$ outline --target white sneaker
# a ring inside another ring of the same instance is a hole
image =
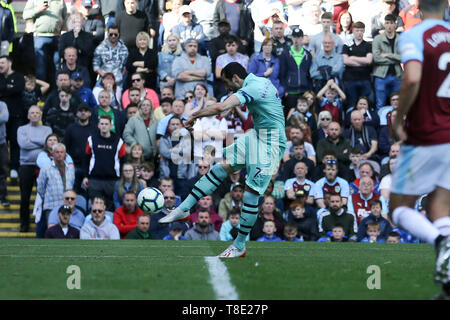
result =
[[[177,207],[164,217],[162,218],[158,221],[160,224],[168,224],[177,221],[185,222],[185,221],[189,220],[190,212],[188,211],[183,211],[178,207]]]
[[[237,247],[232,244],[223,252],[219,255],[217,256],[220,258],[234,258],[245,257],[246,253],[246,249],[245,248],[242,250],[238,249]]]
[[[18,177],[18,172],[15,170],[13,168],[10,172],[10,178],[13,179],[17,179]]]
[[[449,282],[450,278],[450,235],[441,240],[437,248],[437,256],[436,261],[434,278],[436,283],[445,283]]]

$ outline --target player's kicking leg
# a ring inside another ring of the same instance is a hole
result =
[[[212,194],[225,179],[228,175],[234,171],[227,161],[224,159],[220,164],[218,163],[206,174],[197,181],[190,193],[180,205],[158,221],[160,224],[168,224],[177,221],[185,221],[189,219],[190,213],[190,209],[197,203],[199,199],[208,195]]]

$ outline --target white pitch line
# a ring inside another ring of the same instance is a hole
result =
[[[212,285],[215,293],[218,300],[239,300],[238,294],[235,288],[231,282],[229,274],[226,265],[217,257],[214,256],[210,257],[204,257],[208,267],[210,275],[210,282]]]
[[[81,255],[55,255],[57,256],[51,255],[0,255],[0,257],[5,258],[92,258],[97,259],[112,258],[114,259],[119,258],[131,258],[135,259],[136,258],[145,259],[150,258],[148,259],[157,258],[159,259],[164,258],[201,258],[201,256],[169,256],[171,257],[165,256],[131,256],[109,255],[105,256]]]

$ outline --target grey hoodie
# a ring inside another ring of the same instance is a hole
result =
[[[187,240],[220,240],[220,236],[218,232],[214,229],[212,224],[210,222],[208,229],[206,233],[202,233],[198,228],[198,223],[194,223],[194,227],[186,231],[185,236]]]
[[[107,219],[104,219],[103,223],[99,227],[91,220],[85,222],[80,231],[80,239],[101,240],[107,238],[111,240],[120,240],[120,235],[117,227]]]

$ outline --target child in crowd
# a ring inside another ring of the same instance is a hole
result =
[[[141,183],[145,185],[145,187],[153,187],[157,188],[159,184],[158,178],[155,174],[155,167],[153,163],[149,162],[144,162],[140,167],[139,174],[138,176]]]
[[[283,241],[279,237],[275,235],[276,229],[275,222],[271,220],[266,220],[264,223],[263,230],[264,236],[257,239],[257,241]]]
[[[400,234],[396,232],[390,232],[386,241],[386,243],[398,243],[402,242],[400,240]]]
[[[50,87],[48,83],[41,80],[36,79],[35,75],[30,74],[24,76],[25,84],[24,89],[22,92],[22,97],[25,109],[28,110],[31,105],[36,105],[40,102],[44,102],[43,97],[46,94]]]
[[[334,225],[331,231],[327,232],[327,236],[319,238],[318,242],[347,242],[348,238],[345,234],[344,228],[341,224],[337,223],[338,224]]]
[[[176,241],[181,240],[187,240],[183,235],[183,229],[186,229],[182,226],[184,225],[180,222],[176,222],[172,223],[169,230],[169,234],[165,236],[162,240],[174,240]]]
[[[368,224],[366,234],[367,236],[360,241],[363,243],[382,243],[386,242],[380,237],[380,225],[376,222],[372,222]]]
[[[318,92],[317,97],[320,102],[320,112],[325,110],[330,112],[332,116],[333,121],[340,122],[342,106],[346,98],[345,94],[339,86],[335,83],[333,79],[330,79],[324,87]]]
[[[311,129],[311,130],[315,130],[317,129],[317,125],[316,120],[313,114],[309,111],[309,107],[307,99],[303,97],[299,97],[297,101],[297,105],[296,108],[292,108],[289,112],[287,116],[287,120],[286,125],[290,125],[291,123],[292,116],[299,114],[303,115],[305,121]]]
[[[357,147],[355,147],[350,149],[350,151],[349,158],[351,162],[349,166],[350,172],[351,170],[351,175],[352,179],[349,180],[351,181],[355,180],[360,177],[359,171],[359,167],[361,159],[361,157],[363,153],[361,149]]]
[[[241,212],[239,208],[233,208],[228,215],[227,221],[223,222],[221,226],[220,233],[219,231],[221,241],[232,241],[237,237],[240,225],[239,224],[240,222]],[[247,236],[247,241],[249,241],[249,236]]]
[[[297,237],[298,235],[298,231],[297,226],[296,224],[292,222],[288,222],[285,226],[284,229],[283,234],[284,232],[284,237],[283,241],[299,242],[303,241],[303,238],[301,237]]]
[[[287,219],[288,223],[292,223],[296,225],[299,237],[305,241],[316,241],[319,237],[318,229],[317,225],[317,221],[314,210],[310,207],[306,208],[305,205],[305,197],[302,197],[295,200],[290,204],[290,209],[288,212]],[[298,191],[303,191],[302,189]]]

